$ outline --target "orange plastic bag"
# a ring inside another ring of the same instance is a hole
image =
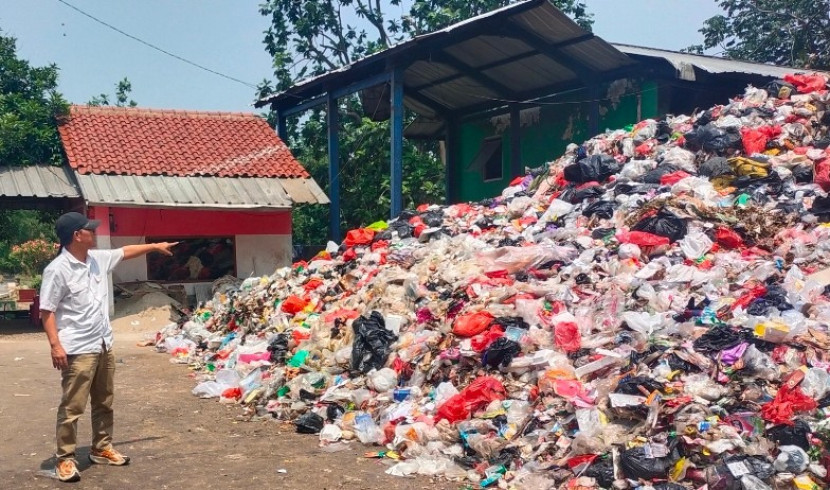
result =
[[[371,243],[374,237],[375,231],[365,228],[360,228],[348,231],[344,242],[347,247],[353,247],[357,245],[365,245]]]
[[[462,314],[456,318],[453,328],[453,333],[458,336],[463,337],[471,337],[479,334],[485,331],[490,325],[494,319],[492,315],[484,310],[479,312]]]
[[[281,310],[287,313],[295,314],[303,310],[307,306],[308,302],[304,299],[294,295],[291,295],[282,302],[281,306]]]

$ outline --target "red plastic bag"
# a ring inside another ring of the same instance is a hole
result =
[[[687,172],[680,170],[664,175],[660,178],[660,185],[673,185],[679,181],[690,176]]]
[[[292,339],[298,344],[305,340],[307,340],[311,337],[311,333],[307,330],[302,330],[296,329],[292,331]]]
[[[238,386],[233,388],[229,388],[225,390],[221,393],[221,398],[232,399],[240,399],[242,396],[242,390]]]
[[[825,192],[830,192],[830,159],[825,159],[815,165],[814,174],[814,182],[820,186]]]
[[[308,302],[304,299],[294,295],[291,295],[282,302],[281,306],[281,310],[287,313],[295,314],[303,310],[307,306]]]
[[[728,249],[734,249],[743,246],[743,241],[740,235],[734,231],[724,227],[718,227],[715,234],[716,242],[721,246]]]
[[[469,411],[475,411],[485,407],[494,400],[504,400],[507,395],[506,390],[500,381],[493,377],[489,376],[482,376],[477,378],[473,381],[458,394],[462,396]]]
[[[766,287],[762,285],[758,285],[750,289],[746,292],[737,300],[731,305],[731,310],[734,310],[740,307],[745,309],[756,299],[761,297],[765,295],[767,291]]]
[[[764,419],[775,424],[779,424],[794,425],[792,418],[795,413],[813,410],[818,407],[816,401],[804,394],[798,386],[791,390],[785,383],[779,390],[774,400],[766,404],[761,407],[761,414]]]
[[[572,322],[563,322],[556,325],[554,334],[556,346],[568,353],[578,351],[581,347],[581,334],[576,323]]]
[[[745,153],[749,155],[757,153],[762,153],[766,148],[767,143],[769,139],[767,135],[757,129],[752,129],[744,127],[741,130],[742,141]]]
[[[465,403],[464,398],[461,394],[456,394],[449,399],[439,407],[436,413],[436,422],[445,419],[452,423],[464,420],[470,417],[470,412]]]
[[[374,237],[375,232],[372,230],[363,228],[348,231],[344,242],[347,247],[353,247],[357,245],[365,245],[370,243]]]
[[[309,292],[314,290],[323,285],[323,281],[314,277],[306,282],[303,287],[306,292]]]
[[[453,328],[453,333],[461,337],[471,337],[479,334],[485,331],[490,325],[494,319],[492,315],[484,310],[476,313],[468,313],[460,315],[456,318]]]
[[[357,255],[354,249],[355,248],[348,248],[343,254],[341,259],[345,262],[349,262],[355,260],[357,257]]]
[[[504,331],[500,325],[496,325],[488,330],[480,334],[474,336],[471,340],[472,347],[474,351],[481,353],[493,342],[504,335]]]
[[[812,75],[804,74],[786,74],[783,80],[795,86],[799,93],[809,93],[819,91],[824,91],[826,88],[827,81],[823,76],[816,74]]]
[[[631,243],[640,246],[653,246],[666,245],[670,244],[669,238],[656,235],[647,232],[637,231],[633,231],[629,232],[621,232],[616,235],[616,238],[622,243]]]

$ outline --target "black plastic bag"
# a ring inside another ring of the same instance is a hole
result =
[[[726,158],[720,157],[712,157],[704,162],[700,167],[699,171],[701,175],[711,178],[723,175],[728,175],[732,173],[732,168]]]
[[[818,217],[820,222],[826,222],[830,221],[830,196],[826,197],[818,196],[814,198],[812,209],[811,207],[810,212]]]
[[[813,168],[809,166],[803,165],[799,165],[794,167],[791,171],[794,179],[796,183],[811,183],[814,179],[814,175]]]
[[[809,425],[804,421],[798,418],[793,426],[785,425],[781,425],[775,426],[766,431],[765,437],[775,442],[780,446],[793,445],[797,446],[807,451],[811,448],[808,437],[811,432]]]
[[[598,186],[592,186],[581,189],[575,191],[572,198],[570,202],[573,204],[577,204],[582,202],[587,199],[599,198],[604,194],[605,190],[603,186],[596,185]]]
[[[793,309],[793,307],[789,302],[787,298],[787,293],[779,284],[771,284],[767,286],[767,291],[763,298],[776,308],[783,311]]]
[[[652,392],[656,390],[661,390],[664,388],[663,384],[651,378],[644,376],[638,376],[634,377],[628,377],[621,380],[613,392],[631,395],[641,395],[644,393],[638,388],[641,386],[649,392]]]
[[[412,218],[417,215],[417,212],[413,210],[409,209],[406,209],[402,211],[401,212],[397,217],[398,221],[407,222]]]
[[[654,490],[687,490],[687,488],[679,484],[674,483],[670,482],[664,482],[653,485]]]
[[[494,319],[493,323],[502,326],[505,330],[510,327],[514,327],[523,329],[528,330],[531,326],[521,317],[509,317],[505,316],[503,317],[498,317]]]
[[[740,332],[736,331],[729,327],[725,326],[716,326],[705,333],[693,342],[694,350],[705,353],[716,353],[733,347],[739,344],[744,340],[744,336]]]
[[[646,194],[653,190],[657,189],[661,187],[659,184],[650,184],[644,183],[640,184],[624,183],[619,183],[614,186],[614,195],[617,196],[622,194],[625,195]]]
[[[723,153],[727,150],[732,149],[740,149],[742,142],[740,132],[722,129],[710,123],[692,130],[684,135],[685,145],[690,150],[695,151],[704,150],[710,152]]]
[[[270,353],[270,362],[280,365],[285,363],[289,350],[288,346],[289,338],[287,333],[280,333],[272,339],[267,348]]]
[[[614,203],[611,201],[598,201],[589,205],[583,210],[582,215],[587,217],[596,216],[603,219],[609,219],[613,217],[614,211]]]
[[[298,417],[294,422],[297,433],[310,434],[318,434],[322,429],[324,425],[324,419],[320,416],[313,412],[308,412]]]
[[[764,88],[768,95],[779,99],[789,99],[792,93],[797,93],[795,86],[783,80],[775,80],[768,83]]]
[[[442,210],[433,210],[422,213],[420,216],[425,225],[429,227],[442,227],[444,220],[444,214]]]
[[[501,366],[508,366],[516,355],[521,351],[520,345],[516,342],[505,337],[501,337],[496,340],[487,348],[482,357],[482,364],[487,367],[494,368]]]
[[[605,458],[596,462],[587,468],[584,473],[584,476],[594,478],[601,488],[611,488],[615,480],[613,463],[610,458]]]
[[[652,170],[647,172],[636,179],[639,182],[655,184],[660,184],[661,178],[665,175],[670,174],[677,171],[679,167],[669,164],[660,165],[656,168]]]
[[[570,182],[583,183],[594,181],[599,182],[603,182],[613,175],[619,172],[621,168],[620,164],[612,157],[605,155],[594,155],[580,160],[578,162],[565,168],[564,171],[564,178]]]
[[[687,235],[687,227],[686,222],[667,210],[663,209],[653,216],[643,219],[631,228],[634,231],[641,231],[668,238],[673,242],[680,240]]]
[[[773,304],[767,300],[763,298],[756,298],[749,306],[747,309],[747,314],[755,316],[766,316],[768,311],[772,308],[774,308]]]
[[[628,478],[635,480],[641,479],[648,480],[660,478],[664,479],[673,466],[677,458],[674,451],[670,452],[667,456],[656,458],[650,458],[646,456],[646,451],[644,447],[636,447],[622,452],[620,456],[620,466],[624,475]]]
[[[412,228],[407,221],[404,221],[400,220],[389,222],[387,229],[383,230],[376,234],[373,241],[385,240],[387,241],[391,240],[393,236],[393,232],[397,232],[400,239],[410,238],[412,235]]]
[[[352,325],[355,334],[355,338],[352,349],[351,367],[364,373],[368,372],[372,369],[381,369],[385,364],[391,351],[390,345],[397,339],[396,335],[385,328],[385,321],[382,315],[376,311],[372,311],[369,316],[364,315],[356,319]]]

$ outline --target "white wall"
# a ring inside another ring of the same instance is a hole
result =
[[[292,257],[292,235],[236,235],[236,254],[237,276],[243,278],[254,276],[271,275],[277,268],[290,265]]]

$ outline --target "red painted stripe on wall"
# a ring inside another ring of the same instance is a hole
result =
[[[291,234],[291,211],[195,210],[127,208],[112,208],[105,214],[106,208],[92,208],[96,219],[106,220],[109,224],[109,231],[112,236],[173,237],[224,236],[238,235]]]

